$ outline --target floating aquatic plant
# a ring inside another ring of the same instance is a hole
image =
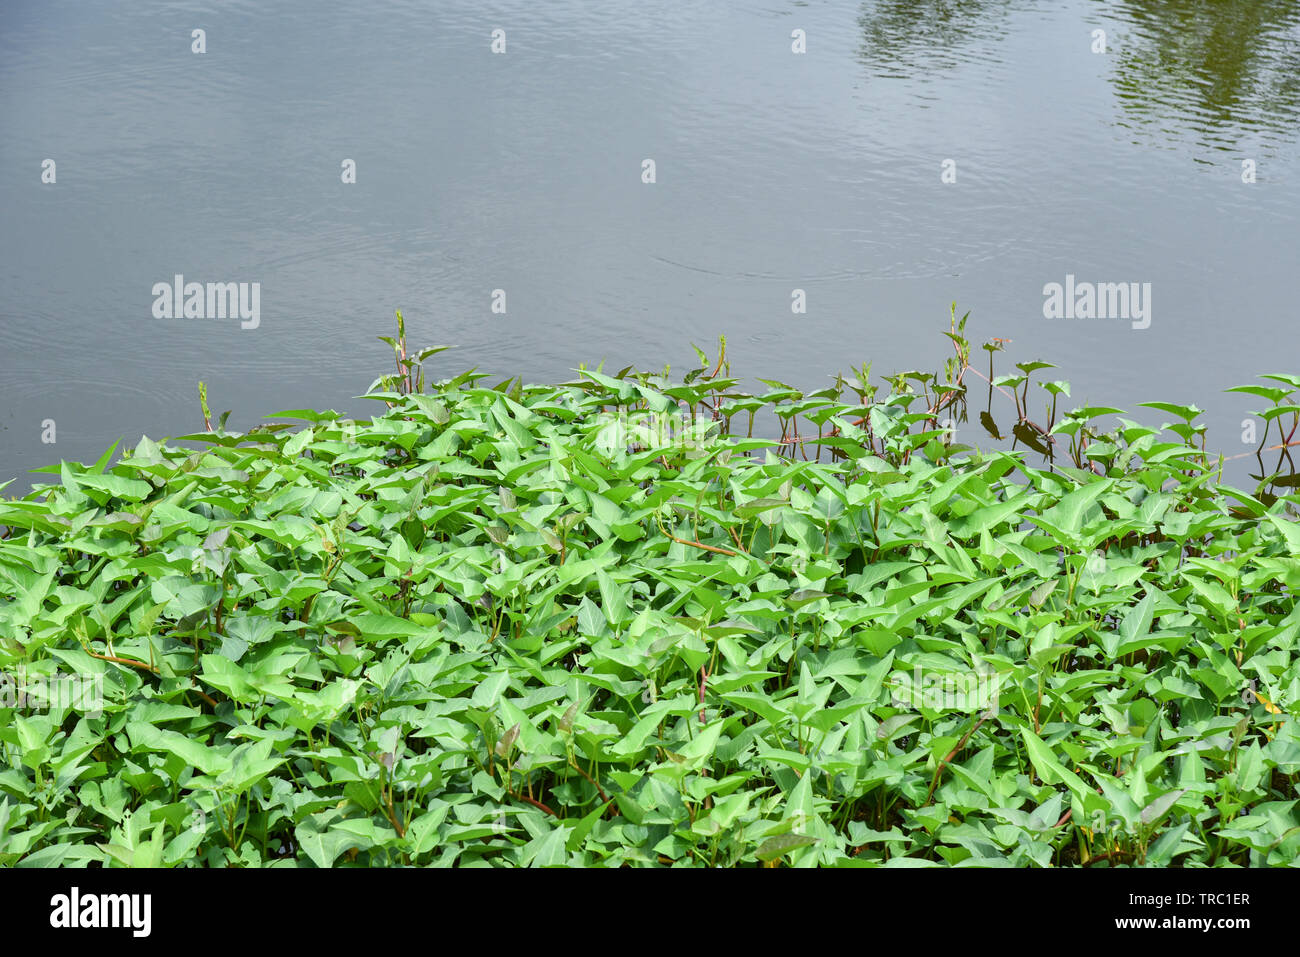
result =
[[[676,384],[660,373],[582,371],[568,384],[484,386],[475,371],[425,387],[424,353],[392,338],[397,371],[371,386],[383,412],[364,422],[303,408],[238,434],[203,409],[205,430],[167,444],[144,439],[120,459],[53,467],[57,480],[0,506],[0,863],[23,866],[490,865],[1286,865],[1300,853],[1296,800],[1300,536],[1291,484],[1274,468],[1252,492],[1226,487],[1191,407],[1153,404],[1179,421],[1159,430],[1127,420],[1105,431],[1106,408],[1057,409],[1069,386],[1050,382],[1043,416],[1029,410],[1032,362],[1008,378],[978,372],[954,309],[949,336],[955,351],[942,373],[893,376],[884,395],[865,367],[812,394],[772,379],[762,395],[744,393],[721,349]],[[980,451],[952,440],[967,412],[970,375],[988,379],[985,427],[1014,408],[1004,447]],[[1273,404],[1260,417],[1294,431],[1296,378],[1275,376],[1247,392]],[[75,675],[86,682],[72,701],[60,682]],[[691,428],[649,428],[656,414]]]

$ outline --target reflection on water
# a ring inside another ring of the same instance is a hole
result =
[[[1013,5],[1011,0],[887,0],[865,3],[858,20],[863,40],[858,56],[881,78],[924,80],[967,60],[990,56],[996,61],[996,47],[1006,28],[1005,17]]]
[[[1143,0],[1105,4],[1106,11],[1125,21],[1117,40],[1111,77],[1124,114],[1123,125],[1144,137],[1187,134],[1204,149],[1235,151],[1246,145],[1273,147],[1295,140],[1300,109],[1300,5],[1292,0],[1271,3],[1266,0]]]
[[[1290,0],[1109,0],[1077,9],[1079,44],[1090,44],[1092,29],[1106,29],[1108,78],[1121,108],[1113,121],[1145,143],[1186,146],[1185,137],[1198,147],[1192,158],[1207,162],[1205,151],[1237,151],[1244,146],[1272,149],[1295,141],[1300,113],[1300,3]],[[975,63],[985,75],[1011,59],[1005,48],[1013,16],[1040,16],[1048,5],[1030,0],[883,0],[863,3],[858,20],[862,37],[858,57],[876,77],[927,84],[964,64]]]

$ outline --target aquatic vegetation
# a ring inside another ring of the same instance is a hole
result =
[[[675,383],[664,373],[583,371],[568,384],[486,386],[475,370],[424,388],[423,354],[392,338],[398,370],[371,386],[384,411],[365,422],[303,408],[238,434],[204,407],[205,430],[164,445],[144,438],[118,462],[60,463],[56,481],[0,508],[0,744],[0,863],[21,865],[1014,865],[1291,865],[1300,851],[1297,813],[1300,538],[1291,486],[1275,468],[1250,492],[1225,486],[1192,407],[1152,404],[1179,421],[1162,428],[1097,425],[1113,409],[1057,410],[1068,384],[1044,383],[1044,415],[1030,422],[1032,362],[1007,377],[979,372],[954,309],[949,335],[955,353],[941,373],[892,376],[884,395],[864,368],[813,394],[771,379],[764,394],[744,394],[721,349]],[[1014,405],[1009,447],[981,451],[952,441],[972,396],[971,375],[989,380],[985,426]],[[1275,376],[1249,393],[1272,403],[1266,419],[1294,432],[1296,378]],[[96,700],[52,694],[59,676],[91,676]]]

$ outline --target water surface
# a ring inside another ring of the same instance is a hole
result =
[[[1300,9],[1296,2],[953,0],[947,2],[473,3],[468,2],[352,4],[324,13],[316,3],[5,3],[0,24],[0,480],[59,459],[93,461],[113,439],[184,434],[201,426],[195,383],[206,379],[212,406],[242,430],[274,410],[311,406],[365,412],[355,397],[392,362],[374,336],[393,333],[393,308],[403,308],[413,344],[457,343],[435,370],[450,375],[470,366],[536,381],[567,378],[579,362],[684,369],[723,332],[735,370],[818,388],[830,373],[870,360],[878,373],[941,364],[950,302],[970,311],[973,337],[1010,339],[1010,359],[1048,358],[1073,385],[1075,402],[1123,406],[1158,398],[1206,406],[1213,443],[1236,455],[1249,399],[1220,393],[1263,372],[1297,371],[1295,274],[1300,258]],[[224,320],[153,319],[151,287],[181,272],[188,280],[261,283],[260,327]],[[1070,275],[1082,281],[1152,283],[1152,324],[1043,318],[1043,286]],[[792,290],[805,290],[807,314],[791,314]],[[41,183],[43,159],[57,161],[57,183]],[[357,183],[341,183],[342,160],[357,162]],[[491,312],[492,290],[506,290],[506,315]],[[190,52],[194,28],[206,30],[206,54]],[[506,53],[491,52],[492,30],[505,30]],[[807,53],[792,53],[792,31],[805,31]],[[644,159],[656,161],[656,183],[641,182]],[[57,444],[41,443],[45,420],[55,420]],[[1243,160],[1254,160],[1257,182],[1242,183]],[[941,181],[944,160],[956,162],[956,183]],[[1106,52],[1094,52],[1094,30],[1105,30]]]

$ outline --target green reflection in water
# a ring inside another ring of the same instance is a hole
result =
[[[1089,45],[1091,30],[1099,26],[1107,31],[1108,76],[1119,107],[1116,123],[1145,142],[1187,150],[1190,157],[1202,162],[1224,159],[1219,152],[1259,148],[1265,155],[1295,141],[1300,124],[1300,0],[1105,0],[1059,6],[1040,0],[881,0],[862,4],[858,20],[862,38],[858,59],[877,77],[923,85],[956,69],[987,75],[1023,69],[1006,53],[1004,39],[1011,30],[1039,30],[1059,43],[1061,19],[1078,19],[1080,42]]]
[[[1235,151],[1242,146],[1278,147],[1281,143],[1294,141],[1300,114],[1300,3],[1253,0],[1144,0],[1103,5],[1126,24],[1117,40],[1111,77],[1125,118],[1121,123],[1150,135],[1157,132],[1191,137],[1203,149]]]

